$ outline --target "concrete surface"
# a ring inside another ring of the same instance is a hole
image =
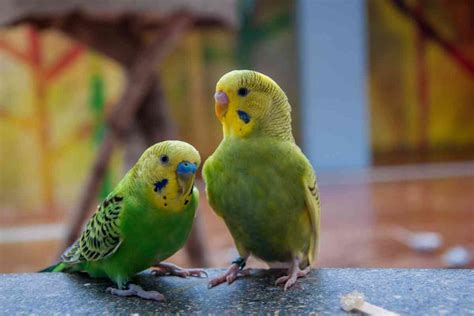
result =
[[[112,284],[105,279],[95,280],[79,274],[48,273],[16,274],[0,274],[0,315],[25,314],[45,315],[60,314],[82,315],[87,314],[147,314],[151,313],[210,314],[214,315],[252,313],[256,314],[271,313],[315,314],[326,315],[344,314],[339,305],[340,296],[356,290],[365,294],[366,300],[383,308],[406,315],[463,315],[474,314],[474,270],[402,269],[317,269],[312,271],[309,277],[302,280],[287,292],[273,285],[277,275],[273,272],[256,271],[254,275],[240,279],[230,286],[223,285],[207,290],[207,279],[168,277],[155,277],[146,272],[138,275],[135,281],[146,289],[158,290],[166,296],[166,302],[147,301],[137,298],[121,298],[105,293],[105,289]],[[209,269],[210,278],[224,270]]]

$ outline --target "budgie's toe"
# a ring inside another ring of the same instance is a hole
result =
[[[208,285],[208,289],[223,283],[226,282],[229,284],[233,283],[239,274],[240,270],[240,265],[233,263],[225,273],[211,280]]]
[[[281,277],[280,277],[275,281],[275,285],[279,285],[286,282],[286,281],[291,277],[286,275]]]
[[[157,276],[170,275],[182,277],[184,278],[189,277],[207,277],[208,275],[206,271],[202,269],[185,269],[173,264],[169,263],[158,263],[152,267],[154,268],[151,273]]]
[[[299,261],[295,261],[289,270],[289,271],[288,275],[284,276],[281,277],[276,280],[275,285],[285,284],[284,285],[284,291],[285,291],[291,287],[296,283],[298,278],[305,277],[310,271],[310,266],[307,267],[301,270],[299,267]]]
[[[165,298],[162,294],[157,291],[147,291],[143,290],[140,286],[133,284],[129,284],[128,289],[121,290],[121,289],[112,288],[110,287],[106,289],[106,292],[113,294],[111,295],[123,296],[121,297],[136,296],[145,299],[150,300],[161,301],[165,300]]]

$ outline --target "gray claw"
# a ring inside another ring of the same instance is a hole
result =
[[[148,300],[163,301],[166,299],[165,298],[162,294],[157,291],[149,291],[143,290],[140,286],[133,284],[129,284],[128,289],[123,289],[125,290],[108,287],[106,290],[107,293],[112,293],[110,294],[123,297],[136,296]]]

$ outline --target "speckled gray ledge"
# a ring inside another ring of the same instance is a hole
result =
[[[57,273],[31,274],[8,274],[0,275],[0,315],[25,314],[50,315],[55,313],[76,315],[91,314],[148,314],[153,313],[210,314],[214,315],[252,313],[258,314],[277,313],[307,314],[311,313],[329,315],[345,314],[339,307],[340,296],[356,290],[364,293],[368,302],[405,315],[474,315],[474,270],[386,269],[318,269],[312,271],[309,277],[303,280],[287,292],[273,285],[276,275],[260,271],[255,275],[238,280],[230,286],[224,285],[208,290],[206,279],[169,277],[158,278],[146,273],[139,275],[135,281],[146,289],[156,289],[167,297],[167,301],[162,303],[134,298],[119,298],[105,293],[105,287],[112,285],[106,280],[94,280],[84,276]],[[222,270],[210,269],[209,276],[214,276]]]

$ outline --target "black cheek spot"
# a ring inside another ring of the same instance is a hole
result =
[[[166,196],[163,196],[163,199],[166,200]]]
[[[239,117],[239,119],[243,121],[246,125],[247,124],[250,122],[250,117],[247,112],[240,110],[238,110],[237,113]]]
[[[167,203],[165,203],[164,205],[166,208],[167,204]]]
[[[154,184],[154,190],[155,192],[160,191],[168,184],[168,179],[164,179],[160,181],[158,181],[155,183]]]

